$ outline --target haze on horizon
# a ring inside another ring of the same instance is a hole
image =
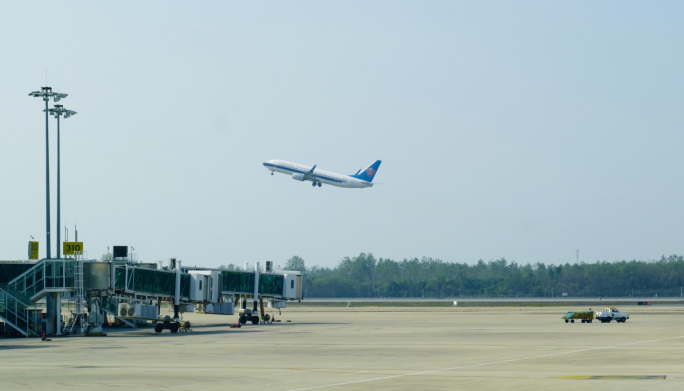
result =
[[[521,264],[541,262],[551,264],[580,261],[648,260],[684,252],[684,188],[681,171],[684,166],[684,54],[679,46],[684,39],[681,2],[559,2],[353,1],[332,3],[315,1],[242,3],[211,1],[196,3],[156,1],[103,3],[38,1],[5,3],[0,19],[1,51],[0,105],[2,205],[0,209],[0,259],[25,259],[31,235],[40,242],[41,257],[45,257],[45,130],[43,102],[27,94],[46,84],[70,96],[59,103],[79,114],[61,122],[61,218],[72,240],[75,225],[89,257],[98,260],[112,245],[132,245],[140,261],[151,262],[176,257],[188,265],[214,266],[271,260],[277,265],[298,254],[308,265],[330,266],[361,253],[397,260],[426,257],[469,264],[503,258]],[[282,175],[270,176],[261,162],[278,158],[351,175],[377,158],[384,161],[374,181],[380,184],[367,189],[315,188]],[[56,121],[50,118],[52,239],[56,238]]]

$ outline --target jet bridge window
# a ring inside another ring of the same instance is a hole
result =
[[[291,281],[291,289],[294,289],[294,282],[296,281],[292,280]]]
[[[204,281],[200,280],[199,283],[199,289],[201,292],[202,288],[202,282]]]

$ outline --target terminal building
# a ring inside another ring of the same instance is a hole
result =
[[[237,307],[240,323],[270,322],[270,317],[265,311],[264,306],[278,309],[285,308],[287,301],[302,301],[302,274],[297,271],[274,271],[270,261],[265,262],[264,268],[257,262],[252,269],[234,270],[182,266],[180,261],[170,258],[168,264],[135,262],[125,256],[100,261],[75,258],[47,259],[36,261],[0,261],[0,322],[4,322],[4,333],[18,333],[27,336],[81,334],[100,331],[103,324],[112,320],[135,327],[142,322],[153,323],[157,332],[167,329],[174,333],[184,326],[179,315],[185,312],[200,312],[210,314],[234,315]],[[173,316],[159,316],[164,304],[173,310]]]

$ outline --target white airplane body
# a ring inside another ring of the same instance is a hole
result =
[[[264,162],[263,165],[272,173],[277,172],[289,175],[294,179],[300,181],[311,181],[313,186],[320,186],[324,183],[339,187],[352,188],[358,188],[373,187],[372,181],[382,161],[378,160],[364,170],[359,170],[355,175],[346,175],[328,171],[317,169],[315,164],[313,167],[296,163],[275,159]]]

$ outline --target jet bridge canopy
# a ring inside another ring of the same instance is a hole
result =
[[[224,294],[235,293],[251,294],[254,292],[255,278],[254,272],[238,271],[222,271],[222,290]],[[270,296],[283,296],[284,276],[279,274],[259,273],[259,286],[258,293]]]
[[[175,294],[175,281],[176,277],[175,272],[164,270],[156,270],[147,268],[135,267],[117,266],[115,272],[115,288],[119,290],[128,291],[133,291],[137,293],[144,294],[160,295],[173,297]],[[186,273],[181,273],[181,296],[188,297],[190,290],[190,275]]]

